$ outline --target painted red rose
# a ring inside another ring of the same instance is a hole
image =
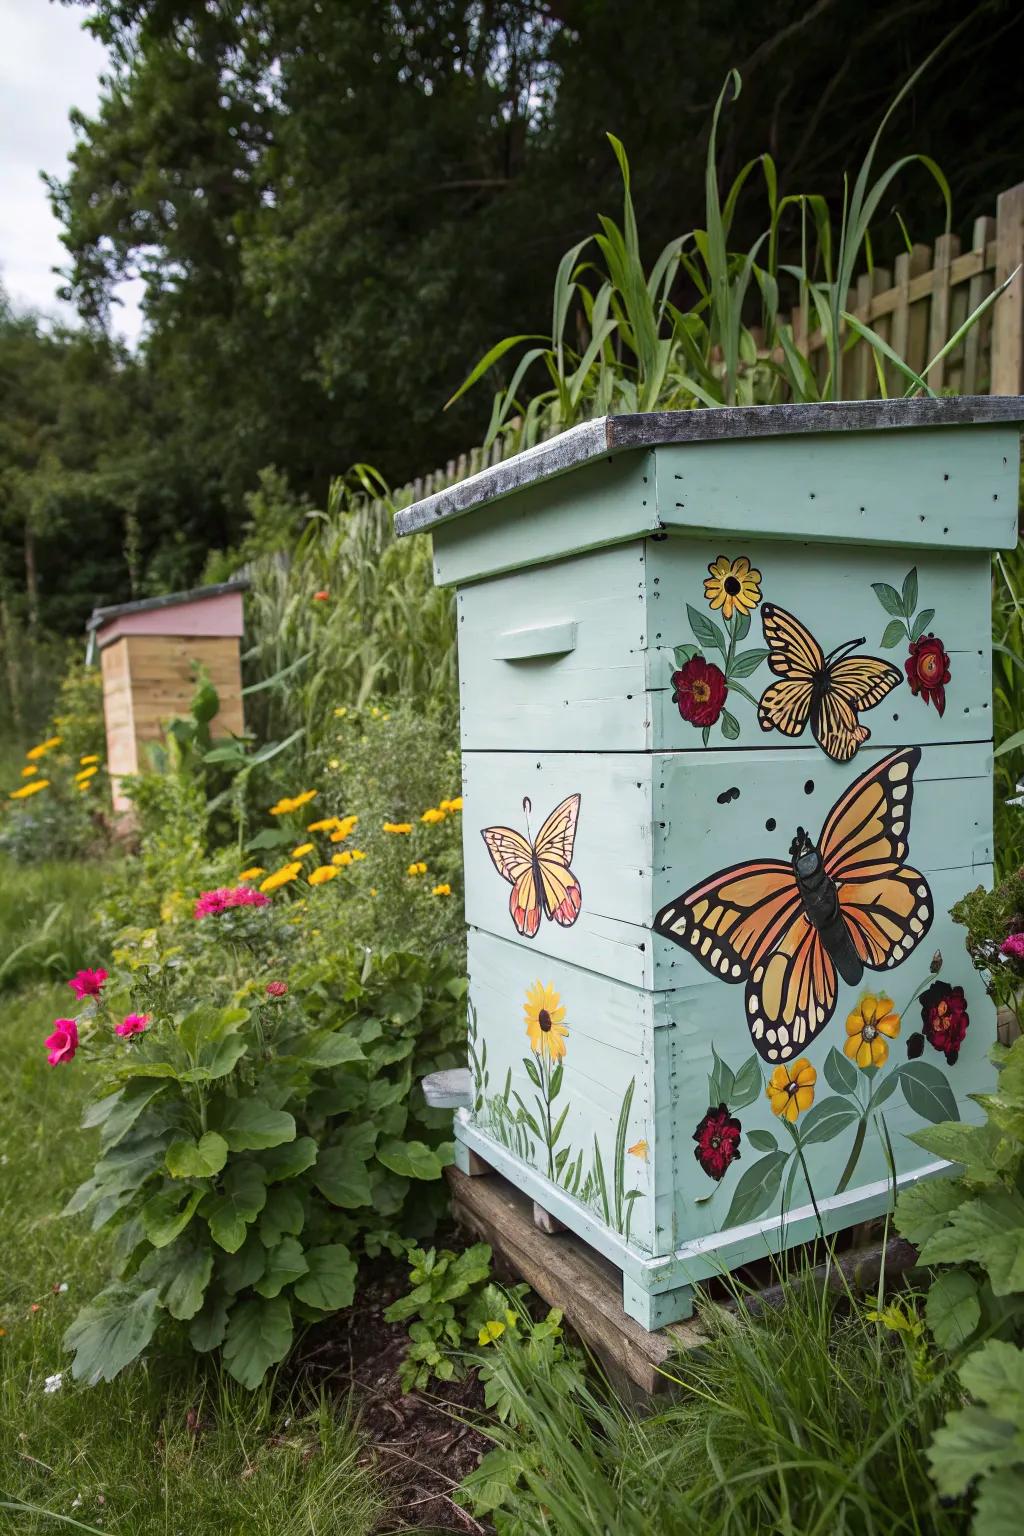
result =
[[[715,664],[706,662],[702,656],[694,656],[672,675],[673,698],[683,719],[697,727],[709,727],[717,721],[722,711],[728,691],[725,675]]]
[[[723,1177],[731,1163],[740,1158],[741,1122],[734,1117],[730,1117],[727,1105],[721,1104],[716,1108],[710,1107],[692,1135],[696,1143],[695,1156],[704,1172],[717,1181]]]
[[[909,656],[905,664],[905,669],[912,694],[923,698],[925,703],[933,702],[940,716],[945,712],[945,684],[950,681],[950,661],[941,640],[931,633],[911,643]]]
[[[954,987],[945,982],[935,981],[920,997],[924,1036],[930,1045],[945,1056],[948,1065],[955,1065],[970,1022],[963,987]]]

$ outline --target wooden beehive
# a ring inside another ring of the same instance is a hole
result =
[[[457,586],[473,1101],[455,1117],[459,1167],[478,1154],[623,1269],[625,1311],[649,1327],[688,1315],[695,1281],[883,1211],[893,1172],[900,1186],[947,1166],[908,1138],[928,1122],[979,1115],[968,1096],[991,1087],[995,1016],[948,909],[966,890],[992,878],[990,551],[1016,543],[1020,399],[965,398],[700,411],[610,418],[583,425],[413,506],[398,516],[398,532],[433,531],[436,581]]]
[[[146,745],[160,740],[170,719],[188,715],[200,668],[205,671],[218,694],[220,707],[210,726],[214,735],[242,734],[244,727],[240,658],[245,582],[230,583],[95,610],[88,627],[99,649],[102,670],[108,765],[115,812],[125,812],[131,807],[120,780],[148,768]]]

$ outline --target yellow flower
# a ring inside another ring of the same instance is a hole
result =
[[[42,757],[49,751],[60,744],[62,739],[60,736],[54,736],[33,747],[33,748],[26,752],[26,758],[30,761],[36,761]]]
[[[399,823],[385,822],[382,827],[383,832],[394,834],[410,834],[413,826],[409,823]]]
[[[351,852],[353,861],[360,861],[365,860],[367,856],[365,852],[354,848]]]
[[[451,896],[451,886],[445,882],[432,887],[432,894],[436,896]]]
[[[338,869],[332,865],[325,865],[317,868],[310,872],[307,878],[310,885],[320,885],[336,878],[338,874]]]
[[[311,789],[303,792],[295,798],[294,804],[296,809],[300,808],[314,799],[318,794],[318,789]]]
[[[261,884],[259,888],[264,893],[275,890],[282,886],[295,880],[301,872],[301,863],[293,862],[282,867],[268,876]]]
[[[348,711],[346,707],[339,707],[334,709],[334,716],[337,718],[343,718],[347,715]]]
[[[75,781],[79,783],[86,782],[99,772],[98,768],[95,765],[81,770],[75,776]]]
[[[335,843],[345,841],[351,834],[358,823],[359,818],[355,815],[350,815],[343,818],[335,819],[336,830],[332,834],[330,840]]]
[[[31,777],[39,772],[38,768],[34,765],[27,765],[21,771],[21,777],[26,778]]]
[[[313,851],[315,845],[310,842],[306,842],[293,849],[291,856],[293,860],[300,858]]]
[[[459,796],[451,799],[442,799],[439,803],[440,809],[447,813],[461,812],[463,808],[463,797]]]
[[[329,762],[328,767],[333,770],[337,770],[340,765],[340,761],[336,758],[332,758]]]
[[[726,556],[719,556],[716,561],[708,565],[709,577],[704,582],[705,597],[713,610],[721,610],[726,621],[731,619],[735,611],[745,615],[751,613],[761,600],[760,586],[762,573],[750,566],[750,561],[742,556],[732,562]]]
[[[285,797],[278,801],[275,805],[270,808],[268,814],[275,816],[292,813],[296,808],[296,802],[292,799]]]
[[[427,872],[427,863],[420,861],[409,864],[406,873],[410,876],[417,876]]]
[[[539,980],[527,991],[524,1014],[531,1050],[538,1055],[543,1053],[553,1060],[558,1060],[566,1054],[565,1039],[569,1033],[563,1022],[566,1012],[561,1003],[560,997],[551,984],[546,986]]]
[[[485,1346],[494,1342],[506,1331],[506,1323],[499,1320],[488,1320],[480,1327],[478,1338],[478,1345]]]
[[[330,817],[312,823],[307,826],[307,832],[331,831],[342,825],[337,817]]]
[[[332,859],[332,865],[338,867],[346,867],[352,863],[352,853],[348,851],[343,851],[334,855]]]
[[[430,825],[438,824],[446,819],[446,813],[443,809],[437,808],[431,808],[422,813],[420,818],[421,822]]]
[[[15,800],[25,799],[48,787],[50,782],[46,779],[34,779],[16,790],[10,793],[9,798]]]
[[[238,877],[239,882],[246,882],[254,880],[266,873],[265,868],[258,866],[253,866],[240,873]]]
[[[867,993],[863,996],[846,1020],[847,1039],[844,1045],[844,1055],[854,1060],[858,1068],[881,1067],[888,1060],[889,1048],[886,1037],[893,1040],[900,1032],[900,1016],[894,1012],[891,998]]]
[[[80,766],[86,766],[94,764],[98,764],[100,760],[98,754],[89,754],[80,757]]]
[[[645,1140],[641,1140],[627,1149],[628,1153],[641,1159],[646,1161],[648,1157],[648,1144]]]
[[[799,1114],[809,1108],[814,1100],[814,1088],[817,1074],[807,1059],[801,1057],[791,1064],[779,1066],[772,1072],[766,1091],[773,1115],[784,1117],[790,1123],[794,1123]]]

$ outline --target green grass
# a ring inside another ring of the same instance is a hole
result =
[[[82,1218],[63,1220],[58,1213],[71,1190],[87,1175],[95,1152],[92,1134],[77,1129],[89,1082],[84,1062],[50,1069],[41,1042],[69,995],[62,985],[36,980],[32,985],[5,995],[0,1013],[0,1053],[4,1074],[4,1111],[0,1128],[0,1445],[0,1529],[33,1536],[78,1529],[135,1536],[360,1536],[377,1528],[386,1506],[366,1461],[357,1427],[322,1402],[286,1402],[271,1390],[250,1395],[162,1338],[141,1364],[113,1382],[88,1389],[71,1383],[60,1338],[76,1311],[107,1280],[109,1238],[89,1233]],[[101,872],[95,867],[56,866],[29,872],[5,870],[0,881],[0,956],[10,953],[55,895],[67,905],[61,928],[66,966],[97,961],[89,943],[88,922]],[[46,1378],[65,1373],[59,1391],[46,1393]],[[46,955],[39,955],[36,976],[47,971]]]

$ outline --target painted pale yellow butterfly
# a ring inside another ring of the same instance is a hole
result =
[[[563,800],[543,823],[534,842],[529,841],[529,823],[526,836],[511,828],[500,826],[482,829],[481,834],[496,869],[512,886],[509,908],[515,928],[522,935],[532,939],[539,929],[542,907],[546,917],[564,927],[573,926],[581,910],[582,894],[580,883],[570,868],[581,799],[578,793]],[[528,818],[532,807],[529,798],[523,798],[523,808]]]

